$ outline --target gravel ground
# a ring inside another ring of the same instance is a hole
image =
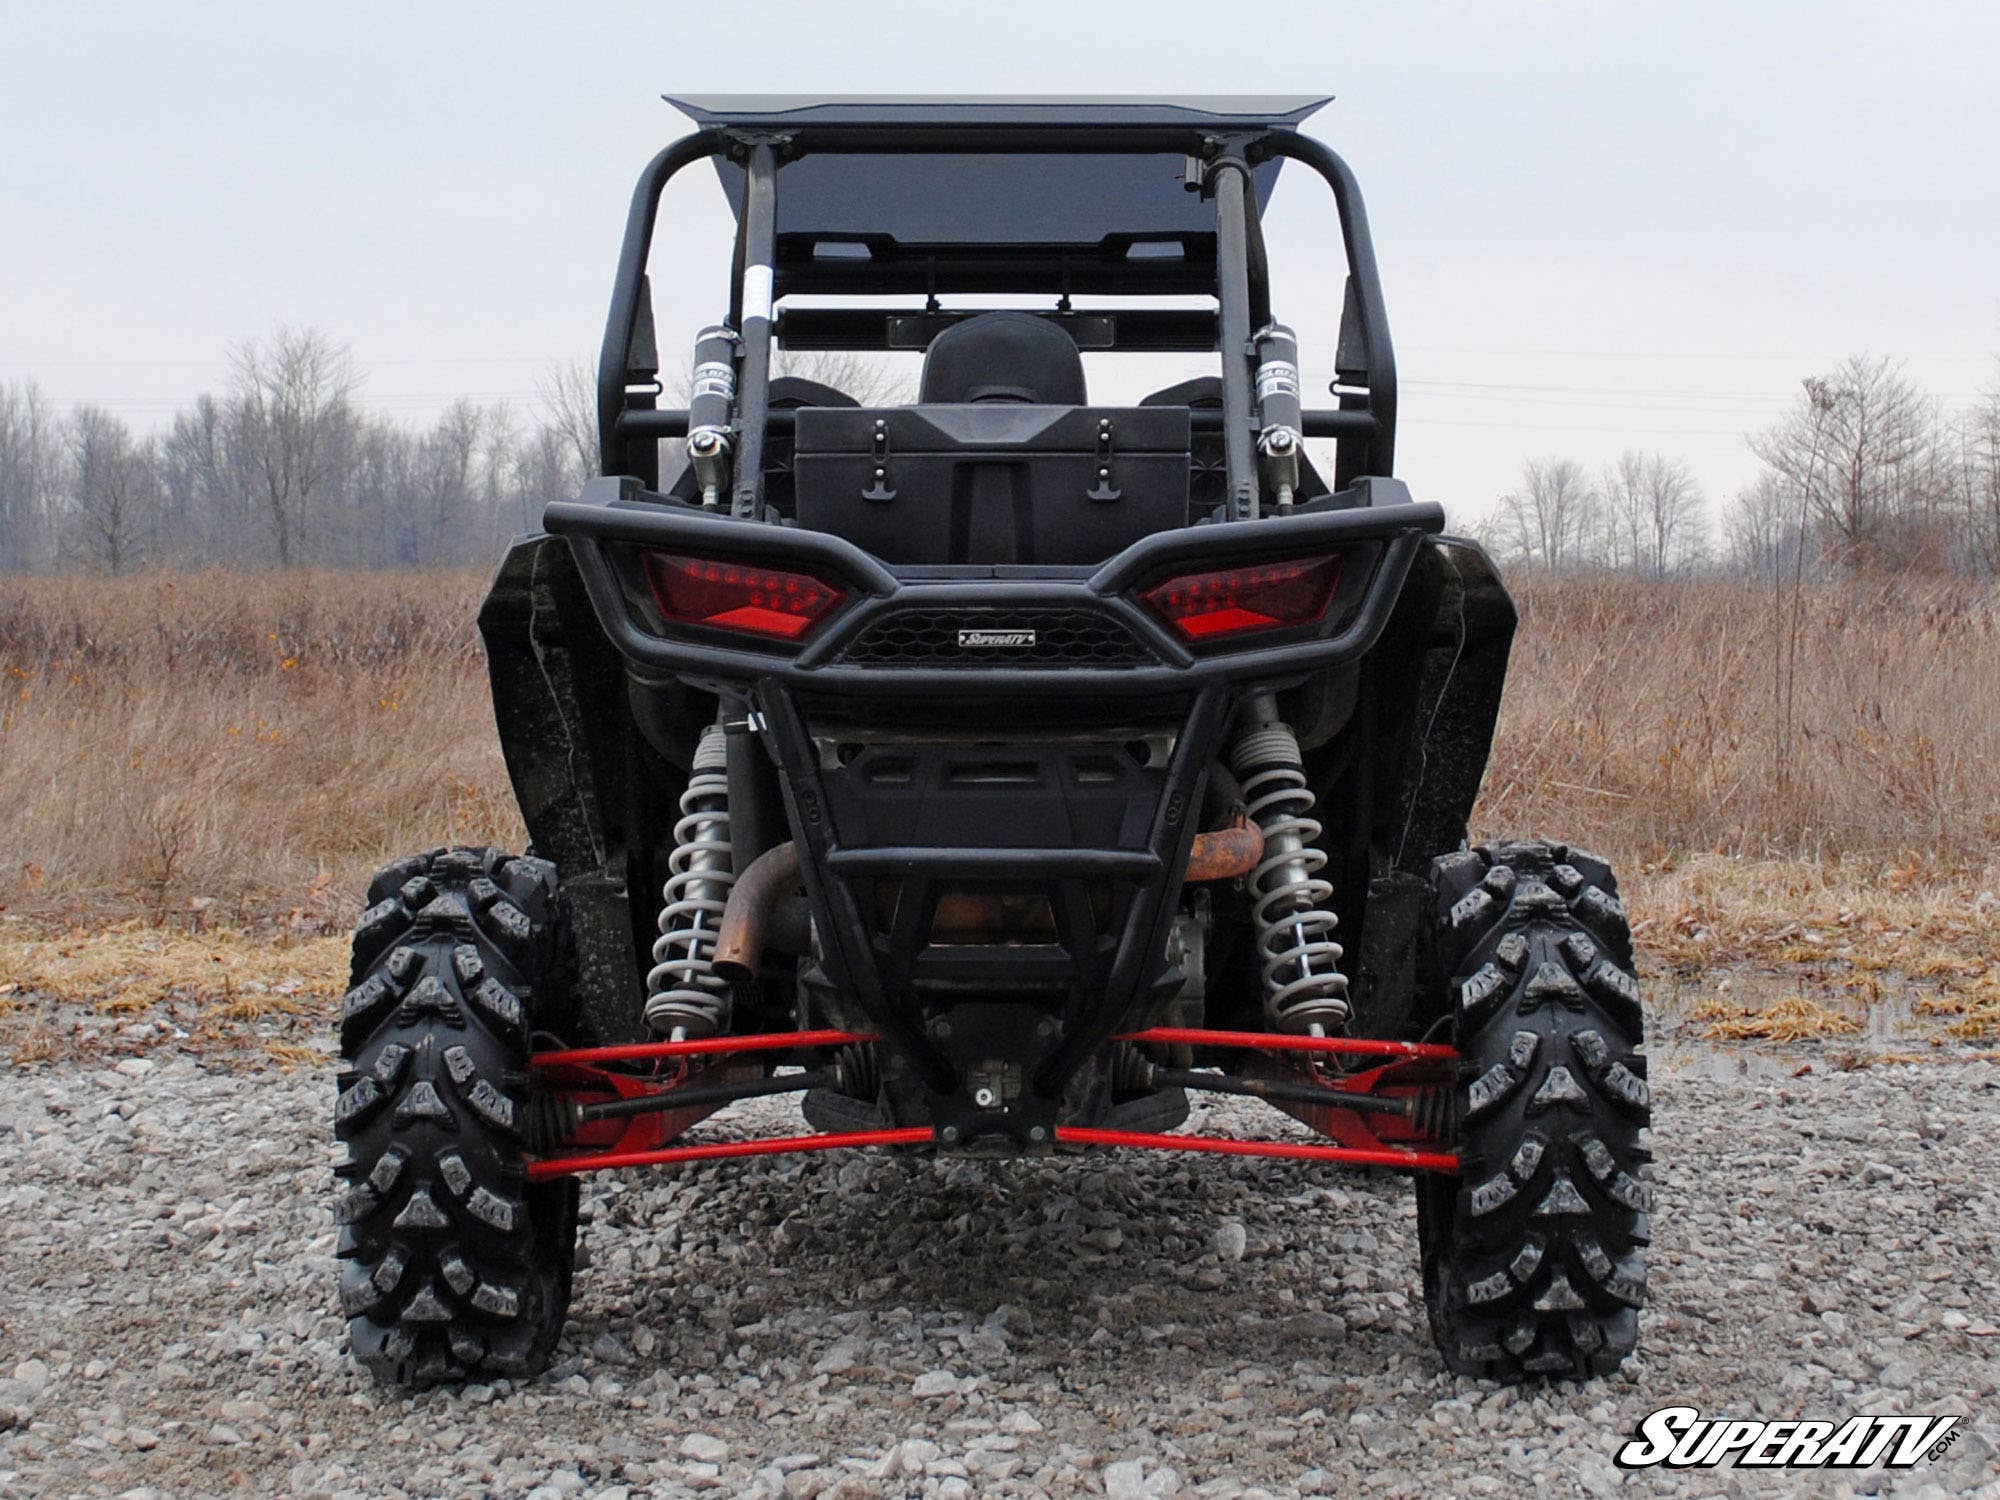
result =
[[[348,1365],[333,1296],[328,1074],[162,1049],[0,1074],[0,1493],[31,1495],[466,1495],[1069,1496],[1601,1493],[2000,1495],[2000,1310],[1994,1307],[2000,1069],[1981,1061],[1862,1067],[1696,1052],[1655,1060],[1658,1236],[1641,1356],[1617,1380],[1535,1393],[1468,1384],[1444,1375],[1424,1331],[1408,1185],[1311,1165],[1133,1156],[1003,1164],[864,1156],[793,1158],[586,1184],[586,1257],[560,1364],[539,1382],[406,1397],[373,1388]],[[1889,1475],[1617,1471],[1610,1458],[1641,1416],[1670,1403],[1730,1416],[1835,1417],[1857,1412],[1963,1413],[1963,1434],[1944,1461]],[[1233,1105],[1208,1112],[1208,1129],[1259,1130],[1274,1120]],[[743,1117],[763,1129],[788,1119],[776,1102]]]

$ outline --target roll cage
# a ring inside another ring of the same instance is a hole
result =
[[[727,327],[739,338],[732,423],[736,452],[731,509],[740,517],[761,515],[764,437],[796,419],[769,406],[771,339],[789,349],[922,349],[940,329],[981,309],[944,309],[939,293],[1043,293],[1058,300],[1044,312],[1086,349],[1215,352],[1219,357],[1223,408],[1189,413],[1196,429],[1222,430],[1229,514],[1246,520],[1259,512],[1254,442],[1252,333],[1271,321],[1271,292],[1259,214],[1283,160],[1305,163],[1329,186],[1337,206],[1347,269],[1330,407],[1303,411],[1302,435],[1336,440],[1335,489],[1393,472],[1396,407],[1395,363],[1365,210],[1355,176],[1337,153],[1297,128],[1324,101],[1308,98],[1067,99],[789,98],[709,96],[674,100],[700,127],[659,152],[640,174],[628,215],[597,375],[601,472],[659,488],[658,440],[687,436],[689,411],[664,407],[646,270],[664,186],[691,163],[716,162],[738,218]],[[856,156],[899,160],[1064,158],[1070,170],[1055,180],[1102,219],[1119,211],[1146,158],[1179,158],[1192,212],[1150,206],[1158,222],[1138,222],[1108,234],[1023,240],[1004,234],[1005,196],[943,238],[929,232],[921,180],[906,180],[897,204],[924,237],[906,241],[869,223],[870,194],[839,195],[839,160]],[[786,224],[786,173],[815,162],[807,202],[847,212],[846,223]],[[1155,296],[1189,293],[1214,297],[1215,308],[1075,309],[1071,295]],[[788,295],[921,295],[918,307],[777,306]]]

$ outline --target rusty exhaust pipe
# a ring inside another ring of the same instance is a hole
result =
[[[1265,842],[1262,830],[1243,813],[1239,813],[1235,822],[1222,829],[1199,833],[1194,840],[1184,879],[1189,884],[1241,877],[1253,870],[1263,855]]]
[[[788,841],[766,850],[737,876],[725,906],[712,959],[714,972],[732,983],[752,979],[764,945],[765,931],[775,906],[798,884],[800,863],[796,842]]]
[[[798,883],[800,860],[795,842],[788,841],[763,852],[737,877],[726,903],[712,959],[715,972],[731,983],[752,979],[765,943],[766,930],[779,903]],[[1254,869],[1264,850],[1262,831],[1244,814],[1232,826],[1196,835],[1184,879],[1190,884],[1241,877]]]

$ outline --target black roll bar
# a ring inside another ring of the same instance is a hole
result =
[[[737,387],[736,453],[733,472],[732,513],[738,517],[754,519],[760,516],[775,285],[775,156],[769,141],[759,141],[750,149],[744,181],[744,200],[741,215],[744,260],[737,287],[740,310],[741,375]]]
[[[1363,195],[1351,167],[1329,145],[1296,132],[1271,132],[1262,137],[1250,151],[1253,161],[1268,153],[1300,161],[1313,168],[1331,188],[1341,223],[1344,249],[1360,322],[1366,362],[1365,374],[1366,397],[1342,396],[1343,410],[1365,410],[1375,418],[1376,433],[1355,460],[1366,467],[1350,466],[1348,447],[1341,447],[1334,485],[1338,489],[1364,474],[1392,476],[1397,412],[1397,380],[1394,352]]]
[[[1365,410],[1335,410],[1322,408],[1303,412],[1302,436],[1364,442],[1376,434],[1375,418]],[[683,408],[625,410],[617,419],[617,431],[625,437],[652,441],[686,437],[688,430],[688,410]],[[1190,431],[1198,433],[1220,433],[1224,428],[1223,412],[1210,408],[1194,408],[1189,411]],[[793,409],[779,408],[766,412],[766,431],[773,435],[789,437],[795,433],[797,412]]]
[[[657,457],[650,444],[685,432],[686,412],[638,408],[626,398],[638,321],[645,302],[645,271],[662,193],[668,181],[688,165],[727,151],[753,157],[760,147],[775,161],[771,133],[715,126],[690,133],[658,152],[642,171],[631,199],[598,366],[598,420],[602,473],[637,477],[647,488],[658,487]],[[1250,167],[1272,155],[1302,162],[1326,181],[1336,201],[1365,362],[1359,389],[1340,393],[1339,412],[1306,412],[1304,434],[1339,439],[1335,488],[1364,475],[1392,475],[1397,398],[1394,355],[1363,198],[1351,168],[1330,146],[1289,128],[1242,137],[1242,156]],[[898,125],[799,125],[782,136],[787,159],[810,152],[877,153],[909,151],[946,153],[1179,154],[1207,160],[1219,142],[1215,133],[1192,127],[1090,125],[1086,127]],[[1230,253],[1244,257],[1235,276],[1219,264],[1219,293],[1232,283],[1244,287],[1246,326],[1240,331],[1247,388],[1248,249],[1241,171],[1216,172],[1219,262]],[[744,460],[786,414],[766,411],[753,430],[739,431],[739,472],[751,470]],[[768,380],[751,380],[747,354],[738,408],[744,421],[768,400]],[[1239,460],[1229,448],[1232,504],[1242,475],[1254,475],[1250,460]],[[1225,429],[1249,446],[1247,404],[1241,422],[1225,422]],[[1233,231],[1221,200],[1226,193],[1238,202]],[[746,248],[753,226],[744,224]],[[1228,353],[1229,330],[1220,339]],[[761,264],[773,264],[769,248]],[[768,362],[768,339],[760,341]]]
[[[1204,177],[1214,199],[1217,222],[1217,275],[1220,316],[1219,338],[1223,393],[1223,430],[1228,512],[1231,519],[1255,519],[1259,511],[1259,492],[1252,438],[1250,287],[1246,223],[1246,186],[1251,182],[1249,168],[1241,156],[1232,153],[1218,157],[1208,164]]]
[[[646,268],[660,197],[667,180],[688,165],[727,149],[731,141],[726,131],[704,129],[677,140],[657,153],[641,172],[631,200],[600,355],[597,386],[600,469],[604,475],[632,474],[650,487],[658,486],[657,456],[649,451],[645,472],[631,460],[618,421],[626,411],[625,390],[635,329],[643,298]]]

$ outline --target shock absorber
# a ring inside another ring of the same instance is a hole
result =
[[[686,449],[706,510],[720,509],[722,495],[729,485],[732,444],[730,423],[735,391],[735,359],[737,335],[726,326],[711,326],[698,332],[694,348],[695,361],[690,396]]]
[[[659,935],[652,949],[654,966],[647,975],[645,1017],[650,1028],[677,1041],[719,1033],[727,1026],[730,994],[727,984],[714,970],[712,956],[723,910],[735,878],[728,806],[727,737],[721,724],[706,727],[696,747],[689,783],[678,803],[682,814],[673,831],[674,844],[658,922]]]
[[[1273,322],[1253,336],[1258,361],[1255,377],[1259,434],[1257,447],[1265,484],[1273,492],[1279,512],[1291,509],[1299,482],[1302,421],[1297,343],[1291,328]]]
[[[1337,969],[1344,950],[1332,937],[1338,919],[1328,906],[1333,886],[1319,875],[1328,858],[1314,845],[1323,828],[1310,814],[1316,800],[1306,781],[1297,736],[1276,714],[1275,705],[1267,695],[1251,703],[1252,723],[1231,748],[1230,763],[1242,786],[1248,812],[1264,832],[1265,856],[1248,877],[1267,1020],[1276,1031],[1320,1035],[1340,1031],[1348,1020],[1347,978]]]

